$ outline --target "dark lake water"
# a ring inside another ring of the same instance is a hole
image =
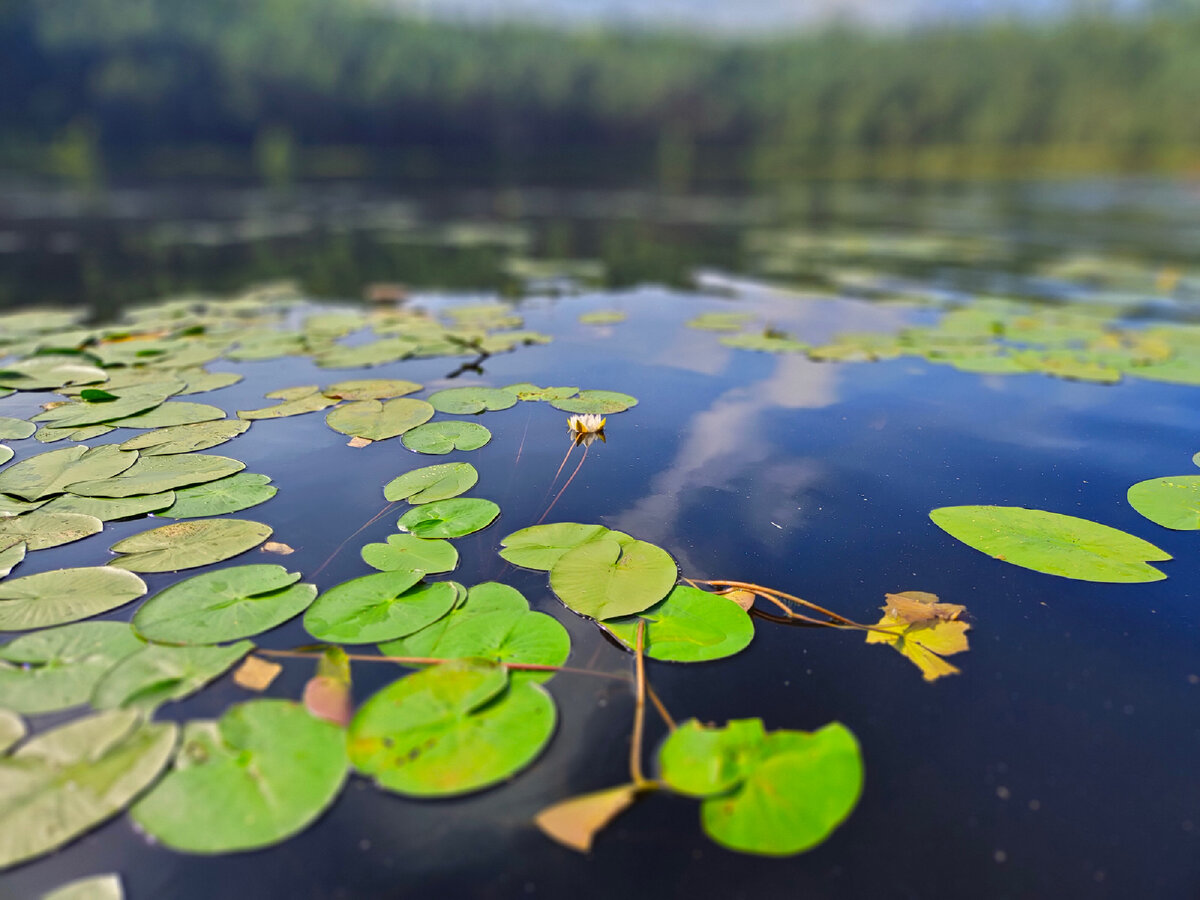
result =
[[[565,384],[627,392],[641,402],[610,422],[548,520],[601,523],[664,547],[688,577],[738,579],[776,587],[871,623],[889,591],[924,590],[969,608],[971,650],[952,659],[962,673],[930,684],[892,649],[865,645],[859,634],[757,623],[755,641],[736,657],[700,665],[649,664],[649,681],[678,720],[761,717],[769,728],[813,729],[839,720],[858,736],[867,773],[859,806],[823,845],[781,860],[727,852],[702,834],[696,801],[664,794],[644,799],[615,821],[586,856],[553,845],[531,823],[550,802],[624,782],[633,696],[622,682],[561,673],[548,683],[561,718],[544,757],[506,785],[458,800],[422,803],[385,793],[355,775],[316,826],[269,850],[214,857],[188,856],[152,844],[121,815],[66,848],[0,875],[0,896],[29,898],[78,876],[119,871],[129,898],[348,897],[1195,897],[1200,890],[1200,716],[1200,533],[1162,529],[1129,507],[1124,492],[1142,479],[1196,472],[1200,386],[1125,377],[1113,385],[1040,373],[980,374],[918,356],[840,363],[736,348],[684,323],[703,312],[747,312],[751,323],[817,346],[844,332],[894,334],[989,294],[1118,311],[1108,320],[1138,327],[1188,328],[1200,310],[1200,187],[1147,181],[1063,184],[813,187],[785,196],[735,199],[513,192],[507,195],[377,196],[350,190],[290,194],[119,191],[101,198],[11,188],[0,216],[0,286],[5,304],[79,303],[102,315],[124,303],[187,290],[228,291],[265,278],[294,277],[314,299],[357,298],[370,282],[406,283],[410,304],[436,310],[498,298],[551,342],[492,356],[450,379],[463,359],[406,360],[367,369],[323,370],[304,357],[207,366],[245,374],[243,382],[196,398],[233,412],[262,405],[268,390],[361,377],[406,378],[427,386]],[[494,438],[482,450],[418,458],[393,439],[355,450],[316,413],[260,423],[221,449],[279,485],[279,495],[248,514],[297,550],[281,562],[324,589],[369,571],[357,550],[394,532],[398,509],[361,532],[313,578],[335,548],[383,506],[382,485],[414,466],[466,458],[481,472],[474,495],[498,502],[502,516],[486,530],[459,540],[458,582],[506,581],[569,628],[572,665],[626,673],[632,658],[551,595],[544,573],[515,569],[495,555],[500,537],[537,521],[566,445],[564,413],[536,402],[482,415]],[[967,504],[1024,506],[1080,516],[1142,536],[1172,554],[1162,582],[1130,585],[1070,580],[1007,565],[956,541],[929,521],[931,508]],[[107,523],[102,535],[30,555],[13,575],[107,561],[109,543],[147,528],[145,519]],[[159,715],[178,720],[212,717],[250,696],[227,677]],[[267,696],[298,698],[312,665],[290,660]],[[354,698],[361,701],[395,677],[385,666],[355,665]],[[255,640],[281,650],[310,642],[297,619]],[[29,417],[48,396],[29,393],[0,399],[0,415]],[[615,324],[581,324],[580,315],[603,309],[626,314]],[[11,443],[20,459],[46,448],[30,439]],[[666,736],[660,721],[648,718],[648,748]],[[184,576],[147,575],[151,594]],[[31,717],[37,731],[74,713]],[[136,604],[107,616],[128,621]]]

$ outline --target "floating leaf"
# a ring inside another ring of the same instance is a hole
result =
[[[323,389],[322,394],[333,399],[354,401],[381,400],[403,396],[421,390],[423,386],[411,381],[392,379],[358,379],[338,382]]]
[[[586,390],[579,392],[577,397],[550,400],[551,406],[557,409],[578,414],[596,414],[603,415],[619,413],[637,405],[638,401],[635,397],[623,393],[603,390]]]
[[[925,681],[931,681],[946,675],[956,674],[960,671],[941,657],[970,649],[965,633],[970,627],[968,623],[957,620],[966,607],[956,604],[939,603],[936,595],[925,592],[912,591],[886,595],[887,602],[881,608],[885,614],[874,627],[878,629],[886,629],[888,633],[877,630],[867,632],[866,643],[888,643],[921,669]]]
[[[575,396],[578,391],[578,386],[555,386],[542,388],[528,383],[519,384],[506,386],[503,390],[515,392],[521,401],[551,401]]]
[[[9,461],[15,455],[13,450],[6,445],[0,444],[0,465],[1,465]]]
[[[1161,526],[1176,530],[1200,530],[1200,476],[1185,475],[1153,479],[1140,482],[1128,488],[1127,499],[1131,506],[1143,516]]]
[[[425,574],[452,571],[458,564],[458,553],[451,543],[445,540],[434,540],[422,538],[409,534],[395,534],[389,536],[386,543],[371,543],[362,547],[361,556],[367,564],[382,571],[401,571]]]
[[[39,428],[34,436],[36,440],[43,443],[49,443],[64,439],[69,439],[74,442],[82,442],[108,433],[114,430],[113,426],[103,424],[78,428],[71,427],[65,428],[53,428],[46,426]]]
[[[671,733],[659,754],[663,780],[675,790],[705,797],[700,811],[704,830],[717,843],[738,851],[778,856],[799,853],[821,843],[850,814],[861,792],[863,772],[860,753],[854,736],[840,723],[832,723],[815,732],[785,731],[765,733],[759,720],[734,721],[725,729],[710,729],[690,720]]]
[[[37,501],[23,501],[9,495],[0,493],[0,519],[21,515],[39,508],[47,503],[49,499],[44,499]]]
[[[735,332],[741,329],[746,323],[754,318],[753,314],[738,312],[711,312],[702,314],[686,322],[686,326],[697,329],[715,331]]]
[[[384,497],[390,501],[406,500],[411,504],[422,504],[454,497],[470,489],[478,480],[478,471],[468,463],[457,462],[429,466],[407,472],[388,483],[384,489]]]
[[[426,401],[409,398],[402,398],[383,402],[376,400],[357,401],[340,406],[329,413],[326,418],[327,424],[336,431],[374,441],[382,440],[400,435],[428,421],[434,415],[434,408]]]
[[[777,353],[792,352],[800,353],[809,349],[809,345],[792,339],[785,335],[768,332],[760,334],[749,333],[733,335],[721,338],[720,343],[727,346],[748,350]]]
[[[1171,560],[1170,555],[1148,542],[1122,531],[1087,520],[1050,512],[1019,507],[981,506],[959,506],[934,509],[929,514],[934,523],[962,542],[995,558],[1036,571],[1082,580],[1123,583],[1157,581],[1167,576],[1144,561]]]
[[[0,518],[0,547],[7,549],[18,544],[24,544],[28,550],[40,550],[75,541],[104,530],[102,521],[94,516],[71,513],[44,512],[38,508],[31,512],[12,518]]]
[[[41,713],[70,708],[87,702],[100,678],[121,660],[140,649],[143,645],[126,623],[102,622],[79,622],[24,635],[0,647],[0,703],[6,707],[27,714]]]
[[[476,414],[488,410],[496,411],[510,408],[518,402],[516,394],[507,390],[485,387],[462,387],[437,391],[429,397],[429,402],[435,410],[449,414]]]
[[[176,728],[172,723],[144,723],[137,711],[117,710],[79,719],[35,736],[0,761],[0,869],[48,852],[70,841],[114,815],[153,782],[166,763],[175,744]]]
[[[68,568],[48,571],[0,582],[0,630],[21,631],[80,620],[121,606],[146,593],[146,586],[139,577],[124,569],[103,566],[97,567]]]
[[[148,599],[139,609],[132,621],[137,631],[149,640],[178,644],[211,644],[252,636],[269,630],[299,614],[311,604],[317,593],[316,586],[309,584],[297,584],[300,573],[290,573],[282,566],[270,564],[251,564],[202,573],[176,583]]]
[[[69,494],[60,495],[42,507],[42,511],[49,513],[65,512],[92,516],[103,521],[132,518],[167,509],[175,502],[176,494],[170,490],[161,493],[120,498],[86,497]]]
[[[23,419],[0,416],[0,440],[20,440],[30,437],[35,431],[37,426]]]
[[[252,521],[233,519],[208,519],[181,522],[139,533],[116,543],[110,549],[120,554],[111,564],[139,572],[165,572],[200,566],[230,558],[248,550],[265,540],[272,532],[271,527]]]
[[[619,310],[597,310],[579,315],[579,321],[584,324],[600,325],[613,324],[624,322],[627,318],[627,314]]]
[[[101,424],[150,410],[160,405],[174,392],[184,387],[184,383],[176,381],[159,387],[141,387],[124,390],[117,399],[94,402],[83,400],[64,404],[45,411],[33,417],[33,421],[46,423],[56,428],[79,427]]]
[[[73,494],[96,497],[127,497],[135,495],[152,494],[216,480],[245,469],[245,464],[237,460],[222,456],[199,454],[178,454],[163,456],[151,456],[139,460],[119,476],[70,484],[68,489]]]
[[[665,598],[638,615],[608,620],[603,626],[631,650],[636,645],[637,621],[646,621],[644,647],[647,657],[663,661],[694,662],[714,660],[733,655],[745,648],[755,635],[751,617],[736,604],[719,595],[688,586],[676,586]]]
[[[457,498],[426,503],[410,510],[398,520],[398,528],[423,538],[455,538],[476,532],[490,524],[499,514],[499,507],[492,501],[476,498]]]
[[[33,501],[64,492],[69,485],[91,479],[106,479],[129,469],[138,459],[138,453],[121,451],[113,445],[90,448],[79,446],[44,452],[22,460],[0,472],[0,491],[26,500]]]
[[[163,780],[131,810],[134,819],[145,831],[170,848],[195,853],[219,853],[253,849],[272,845],[298,832],[314,821],[339,793],[346,774],[345,732],[330,723],[312,717],[302,706],[282,700],[254,700],[231,707],[218,722],[198,721],[187,723],[174,767]]]
[[[176,647],[150,644],[127,656],[107,672],[97,685],[90,702],[97,708],[135,708],[148,713],[162,704],[189,696],[225,672],[255,647],[250,641],[241,641],[228,646],[198,646]]]
[[[557,842],[580,852],[590,852],[595,835],[632,804],[641,790],[636,784],[627,784],[571,798],[544,809],[535,817],[535,822],[542,832]]]
[[[26,554],[26,546],[23,542],[15,544],[0,552],[0,578],[4,578],[11,572],[13,568],[23,560]]]
[[[35,357],[27,360],[4,364],[0,371],[0,387],[14,388],[18,390],[54,390],[69,384],[95,384],[103,382],[109,377],[101,368],[74,360],[65,360],[60,357]]]
[[[375,441],[361,437],[353,437],[347,444],[347,446],[357,449],[371,445]]]
[[[243,376],[239,373],[229,372],[209,372],[202,369],[190,370],[178,370],[175,374],[185,379],[187,383],[186,389],[177,393],[181,395],[189,395],[209,392],[237,384],[243,380]]]
[[[385,789],[411,796],[455,796],[488,787],[514,775],[537,757],[553,733],[557,714],[553,702],[539,685],[526,682],[508,687],[505,669],[494,664],[462,660],[434,666],[396,681],[371,697],[357,712],[348,731],[351,763]]]
[[[281,555],[289,555],[295,552],[291,546],[283,542],[267,541],[259,550],[263,552],[269,552]]]
[[[550,570],[550,583],[554,592],[568,607],[581,614],[600,620],[635,614],[647,609],[665,597],[675,584],[678,574],[676,563],[665,551],[650,543],[635,541],[622,545],[609,536],[580,545],[562,555]]]
[[[472,422],[444,421],[424,424],[404,434],[402,441],[406,448],[415,452],[440,455],[447,454],[454,450],[468,451],[480,448],[491,440],[491,432],[483,426]]]
[[[285,399],[281,403],[253,410],[237,410],[238,418],[248,420],[278,418],[309,413],[322,410],[336,405],[339,401],[325,396],[317,391],[316,385],[309,388],[291,390],[307,390],[307,393]],[[278,391],[272,393],[278,397],[285,393]],[[273,396],[269,393],[268,398]]]
[[[42,896],[41,900],[124,900],[124,894],[119,876],[115,874],[107,874],[74,880]]]
[[[27,732],[27,728],[21,716],[10,710],[0,709],[0,752],[2,754],[24,737]]]
[[[308,632],[320,640],[338,643],[377,643],[401,637],[422,628],[446,614],[454,605],[458,595],[450,583],[419,584],[421,572],[381,572],[356,578],[338,585],[321,594],[305,613],[304,626]]]
[[[225,410],[213,405],[186,401],[169,401],[141,414],[108,420],[108,424],[119,427],[153,429],[183,426],[225,419]]]
[[[573,523],[556,523],[531,526],[508,535],[501,540],[500,556],[509,562],[530,569],[549,571],[563,554],[577,546],[615,534],[603,526]]]
[[[514,588],[493,581],[470,587],[466,600],[437,621],[406,637],[379,645],[384,655],[449,659],[464,658],[488,659],[503,663],[562,666],[570,652],[570,640],[565,628],[551,616],[530,610],[524,596]],[[514,671],[509,674],[514,684],[524,680],[546,681],[554,672]]]
[[[254,473],[241,472],[214,481],[181,489],[175,492],[176,499],[173,505],[160,515],[166,518],[181,519],[221,515],[246,509],[263,503],[275,496],[277,488],[269,484],[270,476]]]
[[[244,659],[242,663],[233,673],[234,682],[245,689],[261,692],[268,688],[282,670],[282,665],[265,660],[258,656],[250,655]]]

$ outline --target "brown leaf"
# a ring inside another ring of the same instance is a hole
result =
[[[866,643],[888,643],[917,666],[927,682],[943,676],[958,673],[959,669],[945,661],[942,657],[970,649],[965,633],[971,628],[968,623],[956,618],[967,610],[961,605],[937,603],[936,595],[920,592],[905,592],[901,594],[887,594],[888,604],[882,607],[885,614],[866,636]]]
[[[938,596],[932,593],[917,591],[908,591],[885,595],[887,603],[881,608],[888,617],[914,624],[937,620],[955,620],[966,610],[966,606],[938,602]]]
[[[754,604],[757,595],[750,591],[742,589],[730,588],[717,593],[733,602],[744,610],[748,611]]]
[[[268,541],[261,546],[260,552],[267,552],[276,553],[282,555],[288,555],[294,552],[294,548],[282,542]]]
[[[597,833],[632,803],[640,792],[638,786],[632,783],[568,799],[544,809],[535,818],[536,825],[549,837],[570,848],[583,852],[588,852]]]
[[[349,724],[351,717],[350,687],[348,683],[338,678],[322,675],[317,675],[310,679],[305,686],[303,697],[304,705],[313,716],[324,719],[343,727]]]
[[[234,673],[233,678],[238,685],[246,689],[260,692],[267,689],[282,669],[280,665],[252,655],[247,657]]]
[[[373,441],[364,437],[354,436],[346,445],[353,448],[361,448],[370,445]]]

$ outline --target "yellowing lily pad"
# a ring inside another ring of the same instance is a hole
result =
[[[142,456],[154,456],[193,452],[210,448],[226,442],[247,430],[251,423],[244,420],[223,418],[219,420],[161,428],[130,438],[119,446],[126,450],[138,450]]]
[[[165,456],[152,456],[140,459],[118,476],[69,484],[68,490],[75,495],[98,497],[124,497],[157,493],[220,479],[245,468],[245,464],[237,460],[222,456],[199,454],[178,454]]]
[[[112,561],[112,565],[139,572],[159,572],[172,571],[206,565],[236,556],[263,542],[272,532],[271,527],[253,521],[221,518],[196,520],[176,523],[137,534],[116,543],[110,548],[120,555]]]
[[[603,390],[583,390],[575,397],[549,400],[552,407],[568,412],[579,414],[596,414],[603,415],[619,413],[637,405],[638,401],[634,396],[618,392]]]
[[[219,479],[176,490],[174,504],[160,514],[165,518],[180,519],[222,515],[254,507],[271,499],[277,492],[277,488],[270,484],[270,476],[256,473],[239,472]]]
[[[90,449],[79,446],[44,452],[24,459],[0,471],[0,491],[29,501],[38,500],[64,492],[70,484],[92,479],[106,479],[125,471],[139,459],[137,453],[121,451],[115,446],[108,445]]]
[[[119,607],[146,593],[146,584],[130,571],[107,566],[58,569],[0,581],[0,630],[21,631],[76,621]]]
[[[13,518],[0,518],[0,548],[8,549],[19,544],[24,544],[27,550],[41,550],[78,540],[103,531],[103,522],[94,516],[74,513],[49,512],[37,509]]]

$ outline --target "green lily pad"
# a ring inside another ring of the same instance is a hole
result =
[[[251,641],[240,641],[229,646],[191,646],[177,647],[149,644],[124,658],[108,671],[96,686],[90,702],[98,709],[135,708],[148,713],[164,703],[184,698],[196,692],[223,673],[255,647]]]
[[[290,573],[281,565],[255,564],[227,568],[193,576],[169,587],[148,599],[138,610],[133,619],[133,627],[148,640],[178,644],[210,644],[252,636],[269,630],[301,613],[311,604],[317,593],[316,586],[309,584],[297,584],[300,573]]]
[[[40,508],[14,518],[0,518],[0,547],[7,549],[18,544],[24,544],[28,550],[39,550],[57,546],[87,537],[103,530],[103,522],[94,516],[72,513],[43,512]]]
[[[420,572],[388,571],[359,577],[337,585],[320,595],[308,609],[304,618],[304,628],[319,640],[337,643],[377,643],[398,638],[416,631],[437,620],[453,607],[458,595],[451,582],[419,583],[421,576]]]
[[[26,554],[26,546],[23,542],[15,544],[0,552],[0,578],[6,577],[12,570],[12,569],[24,559]]]
[[[120,878],[117,874],[107,874],[74,880],[42,896],[41,900],[124,900],[125,897]]]
[[[794,352],[799,353],[809,350],[809,345],[792,339],[785,335],[780,335],[772,333],[745,333],[720,338],[720,344],[740,349],[776,353]]]
[[[415,452],[439,455],[447,454],[454,450],[468,451],[480,448],[491,440],[491,432],[483,426],[473,422],[443,421],[424,424],[404,434],[402,441],[406,448]]]
[[[115,430],[111,425],[101,424],[79,428],[72,427],[62,428],[54,428],[47,426],[41,426],[34,435],[36,441],[43,443],[50,443],[68,438],[73,442],[83,442]]]
[[[1163,580],[1165,575],[1145,561],[1170,560],[1171,556],[1152,544],[1125,532],[1087,520],[1055,513],[1018,507],[982,506],[958,506],[933,509],[929,515],[934,523],[962,542],[995,558],[1036,571],[1080,580],[1129,583]]]
[[[645,620],[644,647],[647,657],[663,661],[698,662],[719,659],[736,654],[746,647],[754,636],[753,622],[747,612],[727,598],[689,586],[677,586],[661,601],[638,615],[604,621],[604,626],[619,640],[631,649],[636,645],[637,621]]]
[[[458,552],[449,541],[425,539],[409,534],[395,534],[389,536],[386,543],[371,543],[362,547],[361,556],[367,564],[382,571],[403,571],[423,574],[449,572],[458,565]]]
[[[69,484],[68,490],[75,495],[98,497],[124,497],[156,493],[217,480],[244,469],[245,464],[237,460],[221,456],[201,454],[179,454],[142,458],[118,476]]]
[[[1145,517],[1159,525],[1176,530],[1200,530],[1200,476],[1185,475],[1153,479],[1140,482],[1128,488],[1127,499],[1131,506]]]
[[[488,410],[496,411],[510,408],[518,402],[516,394],[507,390],[487,387],[462,387],[437,391],[429,397],[429,402],[435,410],[448,414],[476,414]]]
[[[0,704],[21,713],[34,714],[70,708],[87,702],[99,680],[118,662],[141,648],[143,644],[126,623],[102,621],[98,622],[79,622],[24,635],[0,647]]]
[[[357,401],[340,406],[330,412],[326,418],[327,424],[335,430],[345,434],[374,441],[383,440],[400,435],[428,421],[434,415],[434,408],[426,401],[409,398],[400,398],[383,402],[376,400]]]
[[[138,450],[143,457],[168,455],[193,452],[210,448],[226,442],[246,431],[252,423],[239,419],[222,419],[218,420],[163,428],[140,434],[122,443],[120,447],[125,450]]]
[[[740,312],[711,312],[702,314],[686,322],[685,326],[697,329],[724,332],[735,332],[740,330],[746,323],[754,318],[753,314]]]
[[[117,608],[146,593],[146,585],[139,577],[124,569],[102,566],[52,570],[0,582],[0,630],[22,631],[75,621]]]
[[[20,440],[30,437],[35,431],[37,426],[27,420],[10,417],[0,416],[0,440]]]
[[[182,382],[173,382],[161,387],[141,387],[124,390],[116,399],[92,401],[81,400],[64,404],[45,411],[33,417],[33,421],[46,423],[56,428],[81,427],[106,423],[150,410],[160,405],[173,393],[184,386]]]
[[[423,797],[454,796],[486,788],[507,779],[531,763],[547,744],[555,728],[556,712],[553,702],[539,685],[527,682],[509,686],[506,671],[496,664],[459,660],[416,672],[385,687],[364,704],[351,722],[348,738],[351,763],[363,774],[373,778],[379,786],[400,794]]]
[[[674,790],[705,797],[701,807],[703,829],[718,844],[743,852],[780,856],[802,852],[824,841],[854,808],[861,792],[863,774],[861,755],[855,738],[841,723],[832,723],[815,732],[781,731],[765,734],[759,720],[734,721],[725,729],[705,728],[692,719],[671,733],[659,754],[663,780]]]
[[[79,719],[37,735],[0,760],[0,869],[55,850],[117,813],[154,781],[174,750],[176,727],[173,723],[146,723],[135,710],[116,710]]]
[[[270,476],[254,473],[241,472],[213,481],[177,490],[175,503],[160,515],[166,518],[179,519],[221,515],[246,509],[263,503],[275,496],[278,488],[269,484]]]
[[[12,459],[15,454],[13,450],[6,445],[0,444],[0,466]]]
[[[624,393],[602,390],[583,390],[575,397],[551,400],[550,403],[554,408],[577,414],[596,414],[603,415],[619,413],[637,405],[639,401],[634,397]]]
[[[430,466],[406,472],[389,482],[384,489],[384,497],[390,501],[406,500],[411,504],[422,504],[451,498],[463,493],[471,488],[478,480],[478,471],[468,463],[457,462]]]
[[[226,414],[224,410],[213,405],[187,401],[168,401],[148,411],[130,416],[108,420],[107,424],[119,427],[153,429],[188,425],[224,419]]]
[[[598,310],[579,315],[579,322],[583,324],[601,325],[610,324],[615,324],[623,322],[627,319],[627,313],[619,310]]]
[[[44,452],[22,460],[0,472],[0,491],[30,501],[37,500],[65,492],[68,485],[89,480],[109,478],[127,470],[138,460],[138,453],[123,451],[112,445],[90,448],[79,446]]]
[[[117,542],[110,549],[120,555],[109,564],[138,572],[165,572],[201,566],[231,558],[265,541],[272,534],[272,529],[264,524],[246,520],[232,519],[204,519],[180,522],[143,532]]]
[[[648,542],[634,541],[623,545],[609,536],[577,546],[562,555],[550,570],[550,584],[556,595],[571,609],[583,615],[602,620],[640,613],[662,600],[673,588],[678,577],[676,562],[662,549]]]
[[[491,524],[500,513],[499,506],[490,500],[475,498],[454,498],[420,505],[408,511],[398,521],[398,528],[424,538],[455,538],[476,532]]]
[[[503,390],[515,392],[520,401],[549,401],[563,399],[575,396],[579,390],[577,386],[553,386],[543,388],[530,383],[522,383],[506,386]]]
[[[243,376],[239,373],[229,372],[209,372],[202,369],[189,370],[185,369],[174,373],[185,380],[187,385],[185,390],[177,392],[181,395],[189,395],[214,391],[237,384],[243,380]]]
[[[499,662],[559,666],[565,662],[570,652],[570,639],[564,627],[551,616],[530,610],[525,597],[514,588],[493,581],[470,587],[466,600],[437,621],[410,635],[379,645],[384,655],[451,659],[474,658],[494,660]],[[522,680],[546,681],[554,672],[512,671],[510,676],[514,684]]]
[[[0,709],[0,753],[4,753],[27,734],[27,728],[23,719],[15,712],[8,710]]]
[[[394,379],[357,379],[338,382],[323,389],[322,394],[333,399],[353,401],[381,400],[399,397],[422,390],[423,385],[410,381]]]
[[[77,360],[58,357],[36,357],[26,360],[4,364],[0,369],[0,387],[12,388],[18,390],[54,390],[70,384],[97,384],[105,381],[108,377],[104,370]]]
[[[284,397],[283,402],[258,409],[237,411],[238,418],[245,420],[279,418],[319,411],[336,405],[339,401],[319,393],[315,385],[310,388],[296,389],[291,390],[307,390],[307,394],[291,395]],[[269,398],[285,396],[287,390],[265,395]]]
[[[586,543],[604,538],[613,533],[604,526],[574,523],[554,523],[552,524],[531,526],[508,535],[501,540],[499,555],[510,563],[530,569],[550,571],[561,556],[569,550]]]
[[[186,724],[174,767],[157,786],[131,809],[136,823],[159,842],[178,850],[196,853],[220,853],[253,849],[277,843],[300,831],[317,818],[339,793],[347,772],[344,730],[331,723],[312,716],[300,705],[280,700],[256,700],[231,707],[218,721],[196,721]]]
[[[166,509],[174,503],[176,495],[172,490],[160,493],[119,498],[85,497],[67,493],[56,497],[41,508],[46,513],[56,513],[64,512],[93,516],[102,521],[107,521],[137,517]]]

